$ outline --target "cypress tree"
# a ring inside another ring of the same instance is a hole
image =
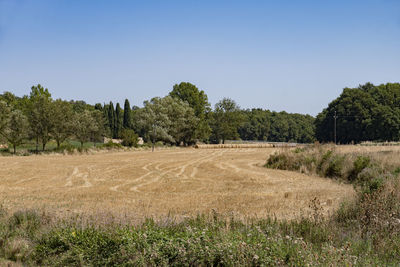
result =
[[[109,120],[109,105],[103,104],[102,111],[103,115],[103,119],[105,132],[105,136],[109,136],[108,137],[112,135],[111,132]]]
[[[125,99],[124,108],[123,126],[126,129],[130,129],[132,128],[131,115],[131,111],[130,104],[128,99]]]
[[[114,113],[115,113],[113,104],[110,100],[110,103],[108,107],[108,118],[110,130],[111,135],[114,139],[115,131],[115,118]]]
[[[122,130],[123,112],[121,108],[119,103],[116,104],[115,117],[115,138],[119,138],[121,135]]]

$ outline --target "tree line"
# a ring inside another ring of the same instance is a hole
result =
[[[47,142],[54,140],[58,147],[68,139],[78,140],[82,147],[85,142],[101,142],[106,137],[122,139],[124,145],[135,146],[139,135],[148,143],[161,142],[174,145],[190,145],[199,141],[207,143],[223,143],[227,140],[253,140],[264,141],[309,143],[317,140],[321,142],[332,142],[334,138],[334,121],[336,115],[336,130],[338,143],[358,142],[370,140],[395,141],[400,140],[400,83],[389,83],[376,86],[370,83],[354,88],[345,88],[340,96],[329,104],[316,118],[309,115],[296,114],[259,109],[241,109],[234,100],[225,97],[212,108],[204,91],[189,83],[184,82],[175,85],[166,97],[155,97],[143,103],[143,107],[131,106],[127,98],[122,109],[119,103],[114,106],[113,102],[91,105],[83,101],[53,99],[48,89],[40,85],[33,86],[29,95],[19,97],[9,92],[4,92],[0,97],[0,138],[9,143],[14,149],[28,140],[34,141],[37,149],[45,150]]]
[[[316,130],[315,134],[317,139],[321,142],[333,142],[335,138],[335,119],[336,121],[336,139],[338,143],[358,143],[364,141],[398,141],[400,138],[400,83],[389,83],[376,86],[371,83],[367,83],[356,88],[344,88],[340,96],[331,102],[322,112],[317,115],[315,122]]]
[[[83,145],[84,142],[93,141],[93,142],[100,141],[104,134],[103,121],[103,117],[100,112],[90,108],[83,102],[69,102],[59,99],[53,100],[48,89],[43,88],[40,84],[31,88],[30,94],[22,97],[18,97],[9,92],[5,92],[0,98],[0,136],[11,144],[15,153],[16,147],[28,140],[34,140],[36,144],[36,151],[39,151],[39,145],[44,152],[47,143],[51,140],[55,140],[58,148],[68,138],[73,136]]]
[[[33,140],[36,145],[36,151],[45,149],[48,142],[53,139],[59,148],[67,139],[73,138],[81,143],[90,142],[101,142],[103,137],[123,139],[124,145],[132,146],[136,144],[137,137],[141,136],[147,142],[161,142],[176,145],[191,145],[198,141],[209,143],[223,143],[227,140],[233,139],[286,142],[312,142],[314,138],[314,118],[308,115],[292,114],[259,109],[245,110],[241,109],[233,99],[225,98],[220,101],[212,108],[204,91],[199,89],[191,83],[182,82],[173,86],[171,91],[166,97],[156,97],[144,102],[144,107],[131,106],[127,98],[122,109],[119,103],[114,106],[113,102],[91,105],[83,101],[53,99],[48,89],[40,85],[33,86],[29,95],[19,97],[9,92],[4,92],[0,97],[0,137],[11,144],[15,152],[16,147],[29,140]]]

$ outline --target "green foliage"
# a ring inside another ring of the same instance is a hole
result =
[[[123,128],[126,129],[132,129],[132,112],[129,101],[128,99],[125,99],[123,115]]]
[[[314,138],[315,132],[314,119],[311,115],[293,114],[282,112],[272,112],[268,110],[256,109],[249,110],[242,110],[241,113],[244,118],[244,122],[239,127],[238,131],[239,135],[242,140],[251,140],[279,142],[311,143],[316,139]]]
[[[62,143],[69,137],[73,134],[74,122],[73,120],[74,116],[72,105],[68,102],[60,100],[62,99],[58,99],[52,103],[52,117],[54,124],[51,132],[51,136],[55,139],[57,143],[57,147],[60,147],[61,143]]]
[[[316,173],[323,174],[321,175],[325,174],[325,170],[328,163],[329,165],[329,162],[333,154],[333,151],[331,150],[327,150],[323,155],[319,162],[318,162],[316,171],[318,172]]]
[[[50,135],[52,131],[54,124],[54,119],[52,116],[52,108],[51,101],[52,103],[51,95],[46,87],[46,89],[39,84],[36,86],[32,86],[30,95],[26,102],[25,111],[29,121],[31,130],[32,137],[36,140],[36,150],[38,150],[39,141],[41,141],[42,147],[43,152],[47,143],[51,137]]]
[[[145,101],[145,107],[137,111],[136,116],[137,123],[143,132],[147,133],[146,140],[154,143],[158,141],[166,142],[172,144],[179,144],[182,142],[185,144],[193,143],[195,139],[196,128],[199,121],[189,104],[178,99],[167,96],[163,98],[154,98],[150,101]]]
[[[119,103],[116,104],[115,119],[114,138],[121,138],[121,135],[123,127],[123,111],[121,108]]]
[[[300,160],[289,153],[275,153],[269,157],[265,166],[269,168],[285,170],[291,170],[296,171],[300,170],[302,163]]]
[[[0,258],[19,262],[24,265],[37,266],[177,266],[193,265],[198,266],[268,266],[285,265],[292,266],[371,265],[398,265],[399,232],[388,216],[392,213],[398,211],[399,205],[391,195],[381,193],[369,198],[359,199],[351,205],[342,206],[338,216],[333,216],[332,220],[316,220],[303,217],[298,220],[280,221],[269,219],[257,219],[244,223],[232,217],[228,218],[215,213],[211,216],[199,216],[187,219],[181,222],[157,223],[151,219],[146,220],[143,224],[134,226],[130,225],[110,224],[106,226],[97,224],[93,221],[83,223],[78,220],[50,221],[47,215],[40,215],[33,211],[24,211],[0,218]],[[353,208],[356,202],[359,208]],[[369,218],[378,218],[378,220],[369,220]]]
[[[370,166],[370,161],[372,160],[368,157],[360,155],[356,159],[353,163],[353,168],[348,175],[348,179],[351,181],[353,181],[357,179],[359,174],[366,168]]]
[[[225,144],[225,140],[232,139],[236,139],[239,137],[238,132],[239,127],[243,121],[243,117],[241,113],[239,107],[234,100],[228,98],[224,98],[215,105],[215,109],[212,118],[211,126],[212,130],[212,140],[217,143],[221,141]]]
[[[122,132],[122,145],[132,147],[136,147],[138,142],[138,136],[133,130],[129,129],[124,129]]]
[[[210,104],[208,102],[208,98],[204,91],[199,89],[194,85],[190,83],[186,82],[181,82],[179,85],[175,84],[172,91],[169,94],[171,97],[178,98],[183,101],[188,103],[191,108],[193,108],[196,117],[203,118],[210,108]]]
[[[208,101],[208,97],[203,90],[199,90],[196,86],[190,83],[185,82],[181,82],[179,85],[175,84],[172,91],[168,94],[173,98],[177,98],[184,102],[187,102],[193,110],[195,115],[199,121],[196,128],[195,133],[195,139],[205,140],[208,139],[211,133],[211,129],[209,125],[209,121],[208,114],[210,110],[210,105]]]
[[[110,142],[101,145],[100,148],[113,149],[122,149],[123,147],[122,145],[118,143],[113,143],[112,141],[108,141]]]
[[[178,145],[182,144],[187,145],[200,141],[207,142],[224,142],[228,139],[235,139],[280,142],[310,143],[317,139],[324,142],[333,141],[333,114],[337,114],[337,134],[339,143],[360,142],[366,140],[388,141],[400,139],[400,110],[399,106],[400,84],[396,83],[383,84],[378,86],[368,83],[357,88],[345,88],[340,96],[329,104],[315,119],[311,115],[294,114],[258,109],[241,110],[233,100],[225,97],[215,105],[214,111],[210,110],[207,95],[192,84],[183,82],[175,85],[169,96],[162,98],[157,97],[145,102],[143,108],[135,107],[131,108],[126,98],[123,111],[118,102],[115,108],[112,102],[106,105],[97,104],[93,106],[83,101],[73,101],[52,100],[50,92],[39,84],[32,87],[29,96],[18,97],[9,92],[4,92],[0,97],[0,132],[4,132],[5,123],[12,111],[19,110],[27,117],[29,125],[28,139],[36,142],[36,152],[40,143],[44,152],[48,142],[54,139],[59,147],[67,139],[76,135],[74,131],[74,114],[92,113],[97,131],[91,131],[89,141],[99,142],[103,136],[121,138],[123,129],[132,129],[147,142],[152,141]],[[320,166],[325,171],[336,173],[331,175],[337,175],[341,164],[340,159],[329,159]],[[354,180],[358,174],[355,166],[355,173],[348,174]],[[309,158],[312,165],[313,159]]]
[[[327,177],[336,177],[341,178],[343,175],[343,164],[345,160],[345,158],[344,156],[336,155],[335,156],[331,158],[325,171],[324,175]]]
[[[12,110],[9,114],[4,126],[0,129],[0,133],[13,147],[14,155],[16,152],[16,146],[21,145],[25,140],[28,136],[28,129],[29,125],[26,116],[19,110]]]
[[[400,110],[399,106],[400,96],[400,83],[389,83],[376,86],[370,83],[354,88],[344,88],[342,94],[328,105],[317,117],[315,122],[316,128],[316,137],[319,141],[326,142],[333,141],[334,123],[334,118],[335,111],[337,116],[337,141],[340,143],[346,143],[376,140],[385,141],[397,141],[400,137]]]
[[[372,164],[370,158],[363,155],[351,154],[340,154],[328,148],[309,146],[310,147],[299,148],[285,151],[271,155],[267,160],[265,167],[277,169],[299,171],[309,173],[314,173],[324,177],[334,178],[338,178],[344,181],[354,183],[363,193],[371,193],[381,188],[385,181],[395,175],[396,169],[391,169],[387,166],[383,168],[376,164]]]
[[[116,118],[114,106],[112,102],[110,100],[110,103],[104,107],[104,111],[105,110],[108,123],[108,127],[109,131],[108,131],[111,137],[116,138],[115,133],[115,129],[116,125],[115,120],[116,122],[115,116]]]
[[[34,236],[34,232],[39,228],[41,223],[41,219],[37,212],[33,210],[28,210],[24,211],[18,211],[13,214],[9,219],[8,224],[11,229],[21,229],[23,230],[25,234],[29,235],[30,237]]]
[[[74,124],[74,134],[77,139],[81,142],[81,148],[83,148],[83,144],[86,142],[91,141],[92,137],[98,135],[96,134],[100,131],[99,126],[93,116],[94,112],[93,112],[86,110],[81,113],[75,115]]]

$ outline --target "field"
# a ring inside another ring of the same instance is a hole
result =
[[[351,197],[354,193],[353,187],[333,180],[289,171],[268,169],[263,167],[269,155],[279,148],[253,148],[203,149],[183,148],[152,151],[114,152],[98,152],[94,154],[72,155],[46,155],[23,157],[0,157],[0,204],[9,211],[33,208],[44,209],[61,217],[75,213],[96,214],[109,214],[116,217],[125,216],[139,220],[145,217],[162,217],[168,214],[177,218],[182,218],[214,210],[220,213],[228,214],[232,213],[239,217],[255,217],[262,218],[270,215],[279,218],[291,218],[308,213],[309,201],[318,197],[324,212],[330,212],[337,207],[342,200]]]

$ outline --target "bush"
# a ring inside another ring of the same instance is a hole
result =
[[[343,164],[345,160],[345,158],[344,156],[334,155],[336,156],[332,156],[328,162],[328,164],[324,174],[324,176],[329,177],[333,177],[342,178],[343,176]]]
[[[331,157],[332,157],[333,151],[329,150],[325,152],[322,157],[319,161],[317,167],[317,173],[324,175],[326,173],[326,169]]]
[[[133,130],[129,129],[124,129],[122,133],[122,145],[132,147],[137,147],[138,140],[138,136]]]
[[[350,171],[348,175],[348,180],[351,181],[355,181],[360,173],[366,168],[370,165],[371,158],[363,156],[358,156],[354,162],[353,163],[353,167]]]
[[[275,153],[269,157],[265,166],[271,168],[275,169],[288,170],[298,171],[299,170],[301,166],[301,162],[294,157],[294,156],[289,153]]]

